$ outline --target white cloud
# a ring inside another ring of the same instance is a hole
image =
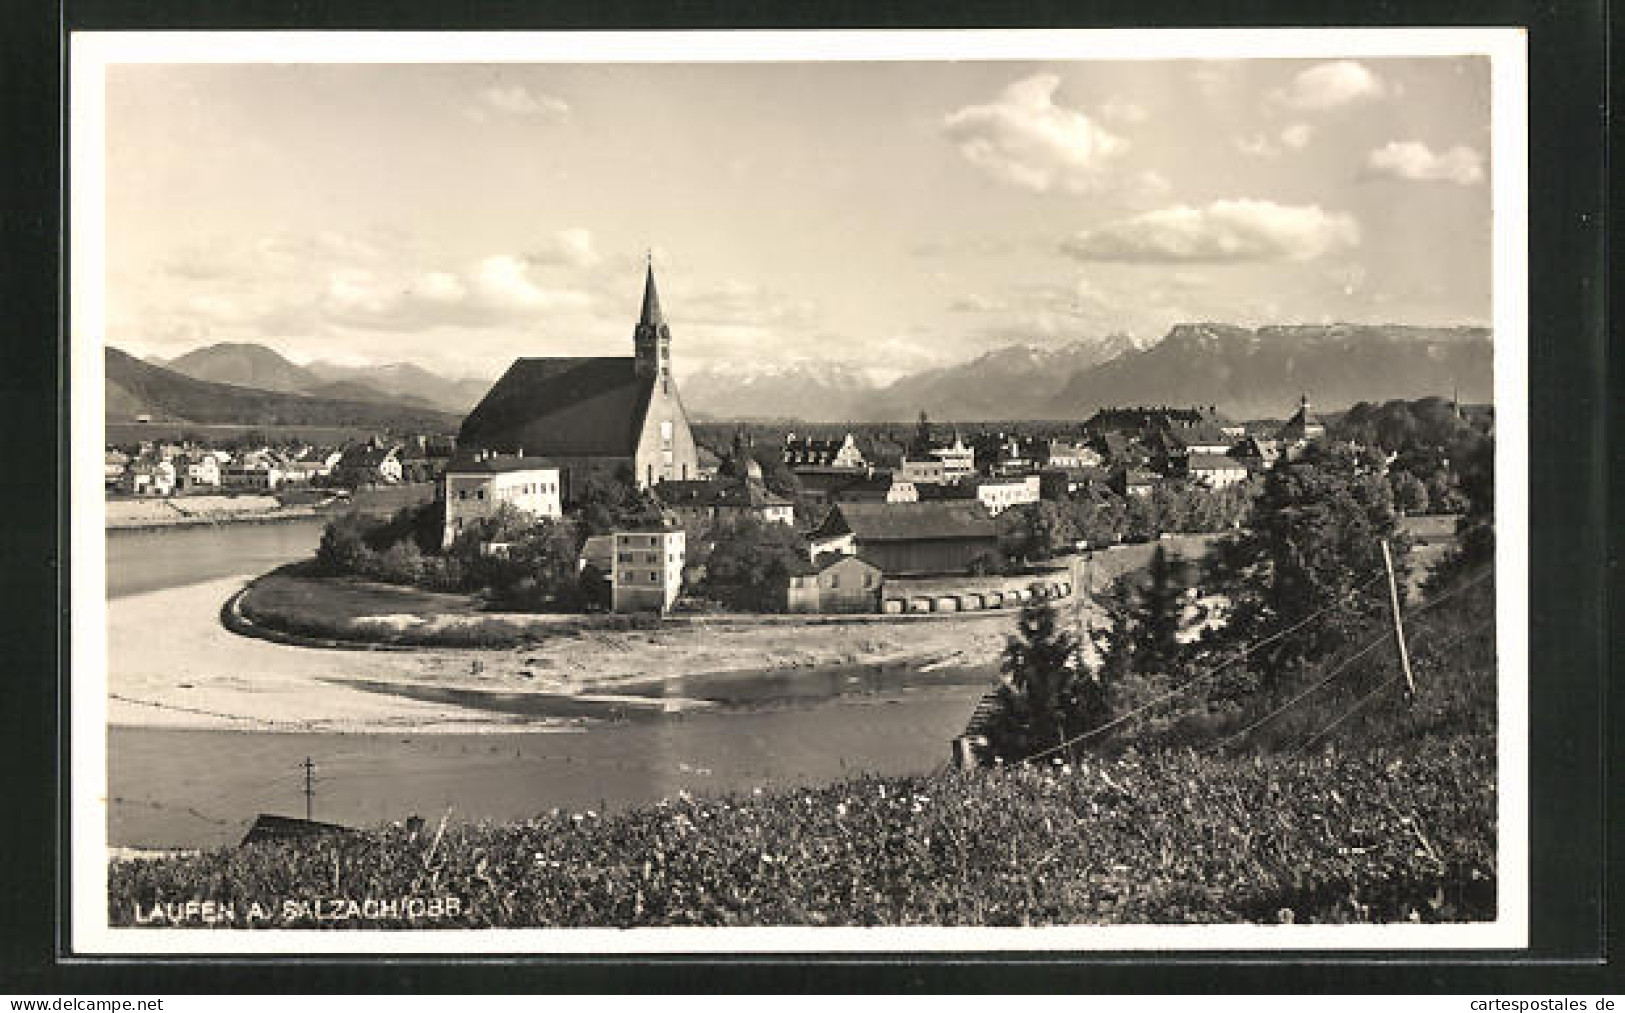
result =
[[[531,91],[523,85],[493,85],[479,91],[475,97],[477,102],[468,112],[476,119],[482,119],[490,113],[521,117],[533,117],[558,121],[566,120],[571,112],[568,103],[556,97]]]
[[[358,269],[333,271],[311,309],[323,323],[347,327],[415,332],[443,326],[487,327],[522,323],[536,313],[578,311],[590,301],[584,293],[563,289],[544,289],[531,278],[524,258],[504,253],[484,258],[462,272],[428,271],[403,279]]]
[[[1041,192],[1059,189],[1074,192],[1088,192],[1102,187],[1106,166],[1127,149],[1128,143],[1103,129],[1081,111],[1057,105],[1053,98],[1061,80],[1054,75],[1042,74],[1012,82],[991,104],[968,106],[945,116],[944,129],[966,159],[992,177],[1006,183]]]
[[[1425,143],[1414,141],[1393,141],[1369,153],[1364,166],[1368,174],[1410,181],[1429,182],[1447,182],[1459,185],[1474,185],[1485,179],[1482,156],[1475,149],[1458,145],[1436,155]]]
[[[1300,72],[1287,87],[1271,94],[1275,101],[1290,108],[1304,110],[1324,110],[1360,101],[1381,98],[1390,93],[1391,89],[1380,77],[1358,62],[1343,60],[1318,65]]]
[[[1273,144],[1268,138],[1261,134],[1256,134],[1246,137],[1239,137],[1234,140],[1235,147],[1243,154],[1254,157],[1274,157],[1280,154],[1280,149]]]
[[[1130,125],[1137,125],[1145,122],[1149,117],[1149,113],[1144,106],[1118,96],[1113,96],[1100,106],[1099,112],[1102,118]]]
[[[1062,250],[1080,260],[1138,263],[1304,261],[1359,244],[1360,232],[1357,221],[1347,213],[1329,213],[1316,206],[1285,206],[1262,200],[1220,200],[1199,209],[1181,205],[1136,215],[1079,234],[1062,243]]]
[[[1312,125],[1305,123],[1295,123],[1283,128],[1279,135],[1281,143],[1285,146],[1292,149],[1301,149],[1307,146],[1313,138],[1314,132]]]
[[[1307,146],[1313,138],[1314,128],[1307,123],[1294,123],[1282,129],[1274,140],[1261,133],[1235,138],[1234,143],[1238,151],[1248,156],[1270,158],[1278,157],[1286,149],[1299,150]]]
[[[1004,302],[972,292],[963,294],[951,301],[948,307],[950,311],[958,313],[983,313],[1003,310],[1007,307]]]
[[[602,259],[595,248],[592,233],[584,228],[570,228],[556,232],[545,241],[526,253],[526,259],[537,264],[589,268],[598,265]]]

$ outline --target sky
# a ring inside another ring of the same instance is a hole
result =
[[[171,356],[220,340],[262,342],[298,361],[415,362],[450,376],[494,377],[518,355],[627,355],[651,251],[679,370],[729,363],[842,362],[882,378],[961,361],[1012,342],[1051,347],[1123,332],[1150,343],[1178,322],[1215,321],[1245,325],[1335,322],[1489,325],[1491,312],[1490,66],[1485,56],[1347,59],[711,64],[121,64],[108,67],[106,99],[106,342],[143,355]]]

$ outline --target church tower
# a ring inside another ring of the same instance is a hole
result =
[[[634,331],[635,374],[640,377],[654,377],[658,379],[661,390],[669,393],[671,386],[671,336],[661,309],[650,258],[647,269],[645,290],[639,320]]]

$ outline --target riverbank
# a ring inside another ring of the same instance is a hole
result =
[[[704,706],[677,692],[664,695],[659,687],[675,680],[756,676],[765,672],[803,673],[850,668],[916,668],[947,661],[955,670],[994,668],[1009,631],[1008,623],[986,621],[800,626],[715,626],[584,632],[513,650],[428,649],[360,654],[352,650],[288,646],[233,634],[220,624],[220,607],[248,581],[238,576],[111,599],[107,607],[109,724],[154,728],[257,728],[282,731],[370,731],[457,732],[565,728],[587,715],[635,717],[642,710],[666,712]]]

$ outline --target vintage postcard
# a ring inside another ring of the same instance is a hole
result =
[[[1527,944],[1525,54],[1518,29],[475,33],[77,33],[71,38],[72,950],[79,954],[598,953],[1517,949]]]

